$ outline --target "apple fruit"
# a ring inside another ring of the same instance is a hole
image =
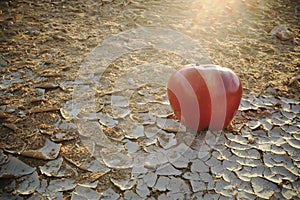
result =
[[[192,129],[199,131],[207,128],[211,130],[221,130],[227,127],[234,116],[239,106],[242,95],[242,84],[240,78],[230,69],[216,65],[210,64],[197,66],[191,65],[182,67],[172,74],[167,84],[167,92],[170,103],[175,115],[183,124]]]

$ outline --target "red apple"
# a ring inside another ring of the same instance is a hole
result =
[[[206,65],[194,66],[186,66],[174,72],[169,79],[167,86],[168,97],[172,108],[176,116],[183,124],[192,129],[200,131],[206,128],[213,130],[222,130],[228,126],[239,106],[242,95],[242,85],[238,76],[230,69],[210,64]]]

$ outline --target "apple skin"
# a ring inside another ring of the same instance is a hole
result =
[[[192,129],[199,131],[207,128],[211,130],[221,130],[227,127],[234,116],[239,106],[242,96],[242,84],[240,78],[230,69],[215,65],[207,64],[208,65],[193,66],[191,65],[182,67],[173,73],[169,79],[167,86],[167,92],[170,103],[175,115],[183,124]]]

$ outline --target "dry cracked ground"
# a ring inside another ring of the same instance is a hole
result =
[[[300,114],[299,77],[300,58],[299,31],[300,8],[298,0],[223,0],[89,0],[85,1],[19,0],[13,1],[1,0],[0,5],[0,124],[0,199],[79,199],[242,199],[300,199]],[[166,96],[166,83],[172,72],[184,64],[205,64],[210,63],[230,68],[239,75],[243,83],[243,97],[238,111],[229,127],[222,131],[203,131],[196,133],[182,125],[174,116]]]

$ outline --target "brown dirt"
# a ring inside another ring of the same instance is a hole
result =
[[[20,71],[23,82],[1,90],[0,106],[11,111],[0,111],[1,135],[0,144],[1,148],[12,149],[22,148],[25,143],[37,147],[41,138],[51,138],[56,131],[55,123],[62,118],[58,109],[63,107],[66,101],[72,99],[72,89],[63,89],[55,86],[46,89],[44,100],[31,101],[39,96],[35,93],[36,86],[44,82],[73,81],[76,77],[80,64],[88,53],[108,36],[140,26],[159,26],[171,28],[182,32],[190,36],[201,44],[211,57],[213,63],[233,69],[240,77],[243,83],[244,93],[270,93],[276,96],[282,96],[295,99],[300,99],[300,37],[300,28],[299,24],[300,12],[298,0],[280,0],[263,2],[257,1],[240,1],[234,0],[227,3],[223,1],[204,1],[200,4],[193,1],[183,5],[176,5],[175,1],[129,1],[125,0],[105,1],[44,1],[22,0],[11,1],[5,0],[0,2],[0,53],[2,57],[0,68],[2,76]],[[275,26],[283,24],[295,35],[292,40],[284,41],[268,34]],[[69,147],[81,142],[77,140],[63,145],[62,155],[71,149],[64,150]],[[41,162],[28,159],[21,159],[34,166],[38,166]],[[159,18],[152,17],[142,10],[162,14]],[[29,72],[38,75],[33,78],[25,74]],[[106,184],[110,180],[106,177],[100,183]],[[20,117],[20,111],[26,113],[26,117]],[[112,177],[121,175],[112,171]]]

